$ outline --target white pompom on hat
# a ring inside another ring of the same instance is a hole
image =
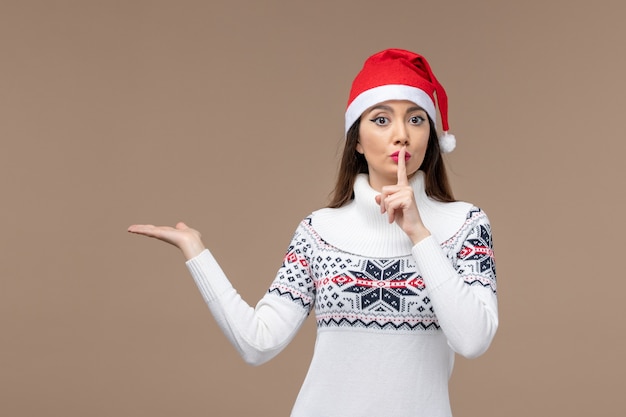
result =
[[[448,105],[446,92],[434,75],[426,59],[422,56],[416,53],[400,49],[386,49],[371,56],[366,60],[362,68],[353,81],[345,114],[345,134],[365,110],[379,103],[389,100],[408,100],[418,105],[424,109],[435,124],[437,120],[435,103],[437,103],[441,119],[443,133],[439,138],[441,152],[446,153],[452,152],[457,144],[454,136],[448,133]]]

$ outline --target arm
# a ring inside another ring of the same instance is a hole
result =
[[[289,297],[279,296],[273,291],[268,292],[254,308],[247,304],[235,290],[211,254],[202,243],[200,233],[179,222],[175,227],[144,225],[134,225],[129,228],[129,232],[156,238],[178,247],[187,259],[186,263],[203,297],[213,314],[219,326],[247,363],[254,365],[258,365],[269,360],[281,351],[292,339],[309,313],[312,298],[308,293],[300,294],[304,302],[294,302],[293,294]],[[299,273],[301,277],[308,276],[308,268],[296,271],[286,260],[271,288],[275,287],[284,274]]]
[[[269,292],[260,300],[254,308],[247,304],[233,287],[209,251],[205,250],[199,255],[186,263],[204,299],[221,329],[240,354],[246,363],[253,365],[259,365],[269,360],[279,353],[293,338],[310,311],[302,306]]]
[[[475,357],[484,353],[492,341],[498,326],[497,303],[495,292],[495,271],[491,241],[491,229],[487,218],[482,211],[474,211],[462,229],[453,241],[463,244],[457,248],[448,248],[447,252],[457,255],[455,259],[449,259],[424,224],[418,210],[412,188],[409,186],[404,155],[406,148],[402,148],[398,157],[397,184],[383,187],[375,201],[381,206],[381,214],[386,214],[390,223],[395,221],[411,240],[414,244],[412,252],[422,273],[440,325],[448,340],[449,346],[456,352],[467,357]],[[476,256],[470,256],[479,240],[483,241],[481,249]]]
[[[475,211],[463,230],[464,235],[459,237],[461,243],[450,249],[455,256],[454,260],[449,259],[433,237],[424,239],[414,246],[412,251],[422,273],[439,322],[451,348],[456,352],[468,358],[477,357],[487,350],[496,332],[498,325],[497,300],[495,290],[496,280],[490,224],[483,211]]]

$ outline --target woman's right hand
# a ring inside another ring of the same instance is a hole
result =
[[[178,222],[175,227],[165,226],[143,225],[132,225],[128,228],[128,232],[158,239],[175,246],[179,248],[187,260],[191,259],[201,253],[205,248],[201,240],[201,234],[196,230],[189,227],[184,222]]]

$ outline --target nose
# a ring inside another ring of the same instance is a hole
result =
[[[409,141],[408,131],[406,127],[403,123],[399,123],[395,125],[393,140],[395,145],[408,145]]]

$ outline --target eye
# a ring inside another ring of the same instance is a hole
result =
[[[389,121],[386,117],[380,116],[379,116],[369,120],[379,126],[384,126],[388,124],[389,122]]]
[[[413,124],[418,126],[424,123],[425,119],[424,117],[415,115],[409,118],[409,123]]]

